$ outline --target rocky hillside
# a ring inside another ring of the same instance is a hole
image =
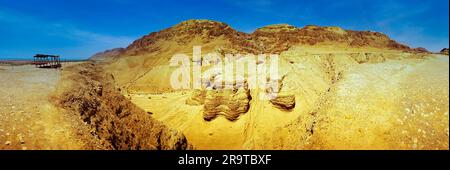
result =
[[[162,80],[157,77],[170,77],[171,68],[166,67],[167,63],[173,55],[181,53],[186,54],[192,54],[193,46],[201,46],[203,54],[210,53],[214,53],[224,56],[224,54],[252,54],[269,53],[281,54],[289,49],[297,47],[318,48],[326,47],[332,50],[340,49],[344,50],[351,49],[362,49],[366,52],[378,50],[416,53],[428,53],[424,49],[413,49],[405,45],[398,43],[382,33],[367,31],[358,31],[344,30],[338,27],[330,27],[308,26],[300,28],[284,24],[274,25],[263,27],[250,34],[236,31],[225,23],[206,20],[189,20],[158,32],[154,32],[135,41],[118,54],[122,57],[112,57],[121,60],[105,66],[105,69],[116,76],[119,85],[122,88],[138,91],[142,90],[153,91],[170,90],[169,84],[168,80]]]
[[[189,20],[166,29],[159,32],[154,32],[135,41],[131,45],[126,48],[125,54],[130,55],[135,55],[155,51],[159,49],[157,43],[161,41],[174,40],[180,45],[185,45],[192,41],[196,37],[200,37],[204,43],[215,39],[220,38],[230,41],[234,50],[245,53],[252,53],[256,54],[263,53],[279,53],[286,50],[295,45],[319,45],[325,43],[341,43],[353,47],[367,47],[382,48],[405,51],[427,52],[422,49],[412,49],[405,45],[396,42],[384,34],[377,32],[344,30],[338,27],[305,26],[304,28],[299,28],[286,24],[272,25],[261,28],[250,34],[239,32],[235,30],[225,23],[205,20]]]
[[[395,50],[410,52],[425,53],[429,52],[424,48],[410,48],[391,39],[386,35],[378,32],[345,30],[339,27],[325,27],[309,25],[301,28],[285,24],[270,25],[258,29],[252,33],[245,33],[237,31],[225,23],[207,20],[189,20],[158,32],[153,32],[135,41],[126,48],[117,48],[97,53],[90,58],[91,60],[102,61],[106,59],[113,59],[119,56],[131,56],[147,54],[162,50],[167,41],[173,41],[178,46],[187,46],[190,44],[207,44],[219,40],[223,40],[224,42],[221,47],[221,53],[250,53],[254,54],[267,53],[278,54],[294,46],[304,45],[317,46],[331,44],[341,44],[349,47],[358,48],[365,47]]]

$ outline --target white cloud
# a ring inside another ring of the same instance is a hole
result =
[[[12,27],[43,36],[48,36],[52,38],[56,38],[60,41],[77,41],[76,45],[67,47],[61,47],[57,48],[58,44],[55,44],[55,48],[47,49],[40,49],[40,51],[50,53],[58,53],[56,54],[86,58],[93,54],[107,49],[121,47],[126,47],[136,38],[131,36],[119,36],[100,33],[78,28],[77,26],[71,23],[64,22],[48,21],[19,13],[14,11],[8,11],[0,8],[0,24],[4,24]],[[25,47],[22,49],[28,49],[30,54],[38,53],[33,46],[28,48]],[[7,50],[11,52],[15,50]]]
[[[91,44],[100,43],[105,44],[110,46],[123,47],[127,46],[129,44],[135,39],[134,37],[124,36],[114,36],[87,31],[85,30],[74,29],[72,30],[68,30],[71,35],[75,38],[83,40],[90,43]]]

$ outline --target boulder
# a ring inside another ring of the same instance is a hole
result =
[[[271,103],[277,107],[286,110],[290,110],[294,108],[295,108],[295,95],[287,95],[285,96],[278,96],[275,98],[270,100]]]

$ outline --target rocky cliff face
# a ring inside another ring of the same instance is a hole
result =
[[[263,51],[270,53],[279,53],[286,50],[295,45],[303,44],[310,45],[319,45],[322,43],[339,43],[347,45],[351,47],[370,47],[391,49],[408,51],[409,50],[413,50],[404,45],[398,43],[381,33],[376,32],[344,30],[338,27],[305,26],[304,28],[297,28],[293,26],[285,25],[275,25],[273,26],[269,26],[258,29],[253,33],[251,34],[256,43],[259,44]]]

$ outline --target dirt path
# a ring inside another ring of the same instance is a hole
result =
[[[92,148],[85,127],[84,129],[79,118],[74,115],[67,114],[55,107],[49,102],[48,97],[53,91],[60,77],[60,71],[52,69],[37,69],[30,65],[23,66],[0,66],[0,149],[60,149],[85,149]]]

